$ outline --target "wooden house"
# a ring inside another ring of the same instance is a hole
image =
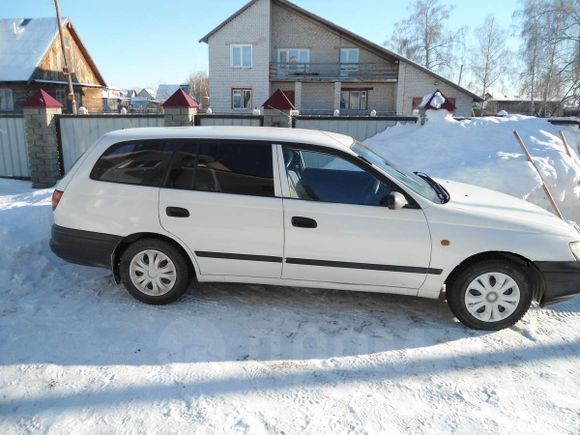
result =
[[[67,78],[63,71],[65,65],[58,30],[57,20],[52,18],[17,19],[0,19],[0,112],[22,112],[22,106],[29,96],[42,88],[63,104],[66,112],[70,110],[70,103],[67,98],[68,92]],[[63,24],[65,52],[72,70],[72,79],[78,107],[83,106],[91,113],[102,111],[102,90],[106,88],[106,84],[69,18],[63,18]]]

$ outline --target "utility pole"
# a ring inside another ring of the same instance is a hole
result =
[[[456,84],[460,85],[461,83],[462,76],[463,70],[463,64],[461,64],[460,69],[458,81],[458,83]]]
[[[62,53],[64,60],[64,66],[63,71],[66,77],[67,77],[69,94],[68,95],[68,99],[71,101],[72,111],[73,114],[77,114],[77,106],[74,91],[72,80],[72,72],[71,67],[68,63],[68,59],[66,53],[64,41],[64,37],[62,29],[62,25],[58,0],[54,0],[56,10],[57,18],[57,22],[59,33],[61,45]]]

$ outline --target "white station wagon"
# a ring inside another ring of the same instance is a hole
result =
[[[53,196],[54,222],[50,247],[60,257],[73,263],[110,268],[117,283],[121,281],[132,295],[145,303],[162,304],[174,301],[184,293],[194,277],[197,282],[230,282],[311,287],[400,294],[447,300],[452,312],[466,326],[483,329],[500,329],[518,322],[534,300],[543,305],[569,299],[580,292],[580,230],[538,207],[513,197],[470,185],[430,179],[429,175],[402,170],[350,137],[329,132],[296,129],[252,127],[134,128],[105,134],[58,184]]]

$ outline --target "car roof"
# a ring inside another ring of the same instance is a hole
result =
[[[134,128],[113,131],[104,135],[107,144],[136,139],[165,139],[182,138],[223,139],[254,140],[285,143],[289,142],[318,145],[342,150],[349,149],[354,140],[352,137],[337,133],[318,130],[276,127],[224,126],[198,126],[194,127],[156,127]]]

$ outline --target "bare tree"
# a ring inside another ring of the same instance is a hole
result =
[[[446,28],[448,19],[453,8],[449,6],[442,4],[440,0],[415,0],[408,8],[410,14],[408,18],[395,24],[394,30],[390,39],[384,43],[397,52],[411,60],[420,64],[431,70],[438,71],[451,68],[454,62],[453,55],[453,50],[457,42],[461,40],[465,30],[461,29],[450,33]]]
[[[519,22],[520,28],[519,35],[521,39],[520,48],[520,54],[524,67],[520,77],[522,91],[529,94],[531,101],[531,112],[535,113],[536,86],[540,67],[543,45],[541,22],[539,18],[545,0],[520,0],[523,5],[523,9],[519,10],[514,13],[514,18]]]
[[[556,98],[561,100],[561,104],[568,102],[577,102],[580,97],[580,2],[576,0],[522,0],[522,9],[513,14],[520,28],[519,32],[521,39],[520,53],[524,66],[521,76],[521,86],[523,91],[528,93],[532,101],[532,111],[541,113],[545,115],[550,114],[548,108],[548,101]],[[535,102],[539,99],[542,103],[537,111]]]
[[[209,79],[208,74],[204,71],[197,71],[199,72],[192,73],[189,78],[190,96],[192,96],[198,103],[202,104],[204,97],[209,97]]]
[[[493,15],[488,15],[485,19],[483,25],[475,30],[475,46],[472,51],[473,60],[471,66],[472,74],[479,90],[484,98],[489,89],[497,82],[505,72],[508,64],[508,51],[505,44],[506,32],[499,27]]]

